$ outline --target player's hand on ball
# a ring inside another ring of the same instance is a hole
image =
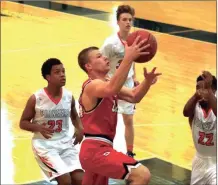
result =
[[[149,45],[151,44],[144,45],[144,43],[148,40],[146,39],[145,39],[139,42],[139,40],[140,36],[138,36],[130,47],[129,45],[128,47],[127,43],[123,43],[125,44],[125,54],[124,58],[128,58],[131,61],[133,61],[139,57],[139,56],[144,55],[148,55],[151,53],[144,51],[151,46]]]
[[[75,128],[75,132],[73,136],[74,139],[75,137],[74,143],[72,144],[77,145],[79,142],[80,144],[83,139],[83,129],[81,128],[79,129]]]
[[[148,83],[150,83],[152,85],[156,83],[157,81],[157,77],[163,74],[161,73],[155,73],[156,69],[156,67],[154,67],[151,72],[147,72],[147,70],[148,69],[144,68],[144,76]]]

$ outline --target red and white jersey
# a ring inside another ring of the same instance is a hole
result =
[[[116,131],[117,119],[117,97],[115,96],[107,97],[103,98],[99,98],[99,100],[97,104],[92,110],[86,111],[84,108],[82,100],[82,94],[87,84],[91,82],[91,80],[87,80],[83,85],[82,90],[82,92],[79,99],[79,110],[80,108],[79,115],[81,120],[84,128],[84,132],[85,136],[101,137],[109,140],[112,142],[115,136]]]
[[[217,126],[217,122],[216,124],[217,119],[212,110],[209,110],[208,114],[203,110],[199,104],[200,103],[197,103],[195,108],[195,112],[194,117],[192,123],[192,135],[195,147],[197,151],[197,154],[204,157],[215,157],[216,155],[217,139],[216,130]]]
[[[124,57],[125,50],[123,41],[121,39],[119,36],[119,33],[117,33],[111,36],[106,39],[103,45],[100,49],[100,52],[105,56],[107,56],[110,62],[110,70],[108,74],[111,78],[114,74],[116,70],[120,65]],[[128,78],[129,78],[133,77],[134,73],[134,65],[133,63],[130,69],[128,74]]]
[[[38,132],[34,133],[33,140],[46,140],[44,141],[58,140],[64,138],[67,140],[72,139],[72,135],[70,138],[69,131],[70,117],[72,98],[72,94],[68,91],[66,89],[62,88],[62,96],[59,100],[55,100],[51,97],[49,95],[46,90],[47,89],[41,89],[35,93],[34,94],[36,98],[35,111],[36,112],[35,116],[33,120],[33,123],[37,124],[44,125],[54,130],[53,135],[50,139],[45,139],[42,135],[42,134]]]

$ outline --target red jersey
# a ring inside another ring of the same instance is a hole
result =
[[[84,135],[87,136],[101,137],[109,140],[113,142],[114,137],[115,137],[117,122],[117,97],[115,96],[100,98],[99,99],[95,107],[91,110],[85,110],[82,101],[82,94],[87,84],[91,82],[91,78],[83,83],[82,90],[79,100],[79,107],[80,111],[79,115],[83,125],[84,129]]]

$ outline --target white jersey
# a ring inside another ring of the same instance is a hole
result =
[[[199,104],[200,103],[197,103],[195,108],[195,112],[194,117],[192,123],[192,135],[195,147],[197,151],[197,154],[204,157],[215,157],[216,155],[217,137],[216,133],[217,123],[216,124],[217,119],[212,110],[210,110],[207,116],[204,110],[203,110]]]
[[[110,70],[108,74],[111,78],[114,74],[116,70],[120,65],[123,59],[125,50],[124,45],[121,39],[118,34],[117,32],[116,34],[115,34],[111,36],[106,39],[103,45],[100,49],[101,53],[105,56],[107,56],[110,62]],[[133,77],[134,73],[134,65],[133,63],[130,69],[128,74],[128,78],[129,78]]]
[[[35,111],[36,112],[35,116],[33,120],[33,123],[42,125],[42,124],[54,130],[53,136],[49,139],[45,139],[42,135],[42,134],[38,132],[34,133],[33,139],[34,143],[38,141],[43,142],[58,140],[63,139],[67,141],[68,140],[72,139],[72,136],[70,136],[69,128],[70,120],[71,104],[72,100],[72,94],[68,91],[66,89],[62,88],[62,97],[58,101],[51,98],[48,94],[45,89],[41,89],[34,94],[36,98]]]

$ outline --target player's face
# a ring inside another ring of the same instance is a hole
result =
[[[66,82],[65,69],[63,65],[61,63],[60,65],[56,65],[52,66],[51,72],[49,76],[48,74],[48,78],[47,78],[49,83],[51,83],[59,87],[60,87],[64,86]]]
[[[129,32],[131,28],[133,22],[133,18],[131,14],[127,13],[122,13],[120,16],[119,21],[118,19],[118,23],[120,30],[120,31],[125,32]]]
[[[110,67],[108,58],[102,55],[99,50],[94,50],[89,52],[89,60],[88,64],[86,64],[87,69],[90,71],[94,71],[102,73],[107,73],[109,71]]]
[[[198,81],[196,85],[196,90],[203,89],[204,87],[204,81],[202,80],[203,81]]]

